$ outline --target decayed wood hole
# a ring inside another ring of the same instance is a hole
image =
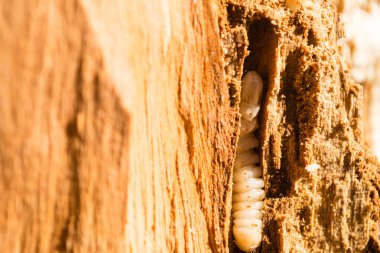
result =
[[[267,113],[265,108],[266,102],[266,94],[269,88],[274,86],[270,84],[275,80],[273,79],[276,61],[276,49],[278,45],[278,37],[275,32],[274,28],[269,19],[256,17],[254,17],[247,23],[248,31],[248,47],[249,55],[244,59],[243,77],[250,71],[257,71],[261,78],[264,84],[261,99],[259,115],[257,116],[259,124],[259,129],[255,132],[260,140],[259,143],[258,153],[260,157],[260,161],[259,165],[263,171],[266,171],[268,167],[263,168],[262,157],[263,157],[261,145],[264,134],[265,114]],[[271,192],[278,192],[281,187],[279,183],[285,184],[287,182],[281,179],[285,174],[273,176],[276,174],[272,172],[272,177],[270,177],[269,183],[265,185],[266,194],[270,194],[268,195],[273,198]],[[264,172],[263,176],[265,179],[265,172]],[[256,249],[260,251],[260,248]]]
[[[283,6],[286,15],[277,15],[279,5],[255,3],[247,7],[243,4],[231,3],[228,8],[231,32],[236,32],[239,27],[245,27],[246,41],[248,52],[245,59],[243,73],[252,70],[257,70],[264,80],[265,88],[262,111],[260,113],[260,142],[262,146],[261,160],[264,170],[266,196],[264,212],[264,238],[260,252],[340,252],[345,251],[360,252],[377,249],[377,221],[379,213],[379,187],[378,164],[365,147],[362,131],[362,87],[353,81],[346,64],[341,59],[341,48],[337,45],[339,25],[332,9],[319,8],[315,2],[310,1],[307,6],[295,11]],[[318,20],[317,14],[326,18]],[[308,16],[313,11],[314,17]]]

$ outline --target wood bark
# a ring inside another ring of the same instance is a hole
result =
[[[380,252],[376,225],[379,215],[380,172],[378,163],[366,147],[363,135],[363,88],[352,79],[349,68],[341,56],[339,25],[336,9],[332,3],[320,0],[310,1],[297,12],[292,12],[283,1],[199,1],[137,1],[123,0],[101,1],[77,0],[58,1],[38,0],[0,1],[0,252],[237,252],[230,231],[233,162],[239,130],[240,79],[247,70],[256,70],[264,79],[265,91],[260,118],[261,163],[263,167],[266,193],[262,252]],[[316,163],[321,167],[317,172],[306,171],[307,166]]]

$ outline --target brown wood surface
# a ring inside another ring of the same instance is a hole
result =
[[[266,92],[260,117],[261,157],[266,185],[267,199],[265,203],[263,252],[380,252],[375,224],[379,217],[380,174],[378,163],[364,145],[362,129],[362,88],[353,81],[338,47],[336,10],[326,1],[316,1],[296,14],[291,12],[282,1],[176,1],[172,0],[148,1],[115,0],[107,1],[71,0],[59,1],[37,0],[0,1],[0,252],[221,252],[236,251],[230,232],[232,169],[239,127],[238,108],[241,76],[244,71],[255,69],[263,76]],[[322,166],[316,174],[309,173],[304,169],[313,162]]]
[[[1,166],[0,187],[0,252],[11,252],[201,252],[226,249],[229,225],[228,196],[231,186],[230,182],[234,139],[238,125],[236,106],[231,108],[228,87],[225,83],[218,19],[222,5],[215,1],[73,1],[25,1],[18,0],[0,2],[0,120],[0,162]]]

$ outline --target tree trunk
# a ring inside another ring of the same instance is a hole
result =
[[[363,88],[353,80],[338,43],[340,26],[334,5],[326,1],[303,1],[298,10],[288,8],[293,5],[275,0],[250,2],[234,0],[216,1],[139,1],[121,0],[103,1],[75,0],[58,1],[38,0],[14,0],[0,2],[0,197],[0,252],[238,252],[231,231],[232,172],[240,125],[239,103],[241,77],[249,70],[257,70],[264,82],[264,93],[260,116],[260,161],[263,168],[266,196],[263,218],[264,225],[261,252],[380,252],[376,224],[379,217],[380,172],[378,163],[365,145],[363,130]],[[319,165],[317,171],[308,171],[308,165]]]

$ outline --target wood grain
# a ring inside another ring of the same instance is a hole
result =
[[[312,252],[316,248],[331,252],[379,252],[375,224],[379,216],[380,166],[364,145],[362,113],[362,88],[351,78],[349,69],[341,58],[338,44],[336,10],[330,6],[331,2],[313,0],[308,8],[301,8],[299,13],[291,12],[281,1],[177,1],[171,0],[149,1],[114,0],[108,1],[72,0],[62,1],[33,0],[0,1],[0,252],[226,252],[235,250],[230,232],[232,169],[239,129],[240,80],[243,72],[256,69],[263,78],[266,93],[264,106],[260,115],[262,152],[261,156],[268,199],[265,204],[263,252]],[[318,174],[309,174],[305,168],[314,163],[321,165]]]

